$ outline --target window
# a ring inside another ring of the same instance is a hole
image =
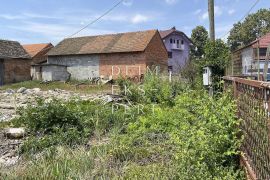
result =
[[[259,52],[260,50],[260,56],[266,56],[267,48],[260,48]]]
[[[182,39],[181,42],[182,46],[184,43],[184,41]]]
[[[171,45],[173,42],[173,40],[171,38],[170,41]]]
[[[168,57],[171,58],[172,58],[172,52],[170,50],[168,53]]]
[[[168,66],[168,70],[169,72],[173,70],[173,67],[172,66]]]
[[[174,45],[175,43],[175,38],[173,41]]]
[[[179,48],[179,45],[180,41],[178,39],[177,41],[177,48]]]

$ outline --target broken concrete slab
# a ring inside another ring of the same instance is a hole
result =
[[[17,92],[18,93],[24,93],[27,89],[24,87],[22,87],[18,89]]]
[[[23,128],[8,128],[4,129],[4,132],[5,136],[11,139],[19,139],[24,137],[26,133],[25,129]]]

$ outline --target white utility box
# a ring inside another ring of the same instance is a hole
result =
[[[203,70],[203,85],[206,86],[210,86],[212,83],[212,78],[211,80],[212,72],[212,71],[210,67],[204,67]]]

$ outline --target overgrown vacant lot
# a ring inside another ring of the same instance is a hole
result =
[[[11,119],[16,116],[16,110],[21,107],[25,107],[28,104],[36,104],[36,98],[40,98],[48,100],[54,98],[65,100],[71,99],[75,97],[83,99],[83,100],[98,99],[107,98],[103,95],[111,92],[111,85],[100,85],[92,84],[89,82],[76,82],[74,81],[66,83],[62,82],[56,82],[44,83],[37,81],[29,81],[25,82],[8,85],[2,86],[0,88],[0,121],[7,121]],[[1,152],[0,157],[1,159]]]
[[[61,82],[50,82],[46,83],[39,81],[25,81],[27,82],[23,82],[11,84],[3,86],[0,87],[0,91],[3,90],[13,89],[14,90],[24,87],[28,89],[39,88],[44,91],[46,91],[56,89],[60,89],[70,91],[86,93],[103,93],[110,92],[111,88],[111,86],[109,85],[104,85],[102,86],[90,84],[90,83],[86,81],[84,82],[72,81],[67,83]]]
[[[11,125],[15,127],[26,127],[28,132],[28,137],[25,143],[21,146],[20,151],[22,158],[17,166],[1,169],[1,178],[8,179],[184,179],[243,179],[242,173],[239,168],[237,158],[239,145],[237,125],[239,123],[235,115],[235,105],[229,95],[225,94],[211,98],[204,90],[193,90],[179,83],[169,83],[154,76],[147,76],[143,85],[138,85],[122,80],[118,82],[122,90],[126,90],[126,98],[121,105],[117,104],[101,105],[99,101],[94,102],[77,100],[66,102],[54,100],[49,103],[39,99],[38,106],[31,106],[20,112],[20,118],[14,119]]]

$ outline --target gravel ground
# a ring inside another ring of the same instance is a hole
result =
[[[0,166],[7,166],[5,167],[11,166],[15,164],[16,164],[19,159],[19,147],[23,141],[25,139],[17,139],[19,140],[13,139],[8,139],[4,134],[4,130],[0,131]]]

